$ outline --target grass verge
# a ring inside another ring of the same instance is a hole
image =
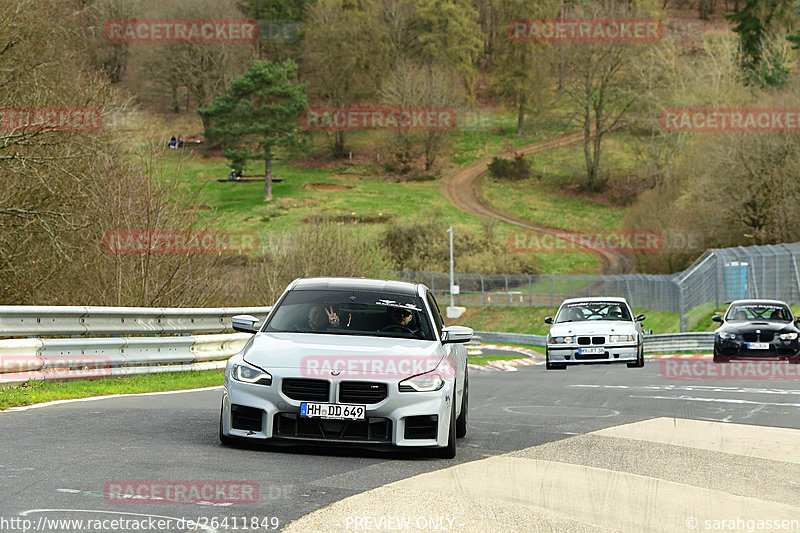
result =
[[[58,400],[84,398],[97,396],[192,389],[222,385],[224,378],[224,370],[192,371],[112,377],[88,380],[54,381],[32,380],[15,387],[0,387],[0,410]]]

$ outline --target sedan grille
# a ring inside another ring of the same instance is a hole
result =
[[[592,337],[592,343],[598,345],[603,345],[605,342],[605,337],[601,336],[595,336],[597,337]]]
[[[591,338],[587,336],[580,336],[582,337],[578,337],[578,344],[581,345],[587,345],[591,344]]]
[[[339,391],[339,401],[342,403],[365,404],[373,404],[378,403],[386,398],[388,394],[388,389],[386,383],[346,381],[340,384]]]
[[[284,379],[282,383],[282,392],[288,397],[294,400],[303,401],[312,401],[327,402],[329,399],[330,382],[326,380],[310,379],[299,379],[292,378],[288,379]]]
[[[582,336],[578,338],[578,344],[581,345],[591,345],[589,344],[601,345],[605,344],[605,336],[596,336],[592,337],[586,336]]]
[[[759,334],[752,332],[743,333],[743,340],[746,342],[771,342],[774,337],[774,333],[770,331],[768,332],[762,332]]]

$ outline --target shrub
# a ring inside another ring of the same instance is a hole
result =
[[[494,157],[488,167],[490,173],[494,178],[506,180],[521,180],[531,177],[531,163],[525,160],[522,155],[516,155],[514,159],[510,160],[497,157]]]

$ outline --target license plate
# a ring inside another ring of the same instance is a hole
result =
[[[366,408],[364,405],[348,405],[301,402],[301,417],[346,420],[364,420]]]
[[[579,351],[580,354],[593,355],[603,355],[605,351],[606,350],[602,347],[590,347],[586,348],[580,348]]]
[[[754,343],[748,343],[747,348],[753,350],[767,350],[771,347],[769,343],[761,342],[756,342]]]

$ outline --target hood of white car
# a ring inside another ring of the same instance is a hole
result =
[[[340,378],[357,378],[369,375],[408,376],[436,369],[446,352],[439,342],[410,339],[327,334],[287,333],[258,333],[243,353],[244,361],[271,372],[277,369],[296,370],[304,377],[329,377],[331,371],[339,372]]]
[[[608,335],[612,334],[621,335],[632,335],[636,333],[636,327],[634,323],[627,321],[595,320],[597,321],[589,321],[569,322],[552,325],[550,331],[550,337],[560,336],[597,335]]]

